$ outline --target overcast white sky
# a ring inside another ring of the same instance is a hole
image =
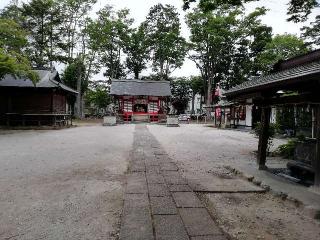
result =
[[[182,33],[186,39],[189,35],[188,29],[184,21],[184,17],[185,13],[182,9],[182,0],[98,0],[98,3],[94,6],[93,13],[98,11],[101,8],[107,4],[113,5],[117,9],[125,8],[129,8],[131,12],[131,17],[135,19],[135,26],[145,20],[145,18],[149,11],[150,7],[158,3],[174,5],[179,11],[182,25]],[[264,23],[272,27],[274,34],[292,33],[299,35],[300,33],[300,29],[304,24],[297,24],[286,21],[287,17],[286,13],[289,0],[261,0],[257,2],[246,4],[247,12],[253,11],[255,7],[259,7],[264,6],[271,10],[261,19]],[[178,69],[171,75],[176,76],[184,76],[197,75],[198,71],[192,62],[186,59],[185,63],[181,69]],[[6,6],[11,0],[0,0],[0,9]],[[314,20],[314,17],[320,13],[320,9],[316,9],[311,15],[310,20]],[[102,79],[102,74],[98,74],[95,78]],[[307,23],[303,23],[306,25]]]

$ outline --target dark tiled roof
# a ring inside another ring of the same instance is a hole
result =
[[[319,61],[307,64],[290,69],[278,72],[273,74],[260,77],[256,77],[251,80],[245,82],[236,86],[225,92],[225,94],[227,97],[232,95],[244,93],[242,92],[249,92],[259,88],[271,86],[270,87],[275,84],[284,82],[291,79],[296,79],[319,73],[320,73],[320,61]]]
[[[39,79],[40,79],[34,86],[33,82],[29,79],[25,78],[15,78],[11,75],[7,75],[1,80],[0,81],[0,87],[9,87],[30,88],[34,87],[39,88],[60,88],[68,92],[77,93],[75,90],[57,81],[58,77],[58,72],[56,71],[44,70],[33,70],[39,75]]]
[[[171,96],[170,83],[169,81],[154,81],[134,80],[112,80],[112,82],[110,92],[111,95],[116,95],[120,96],[124,95],[135,96]]]

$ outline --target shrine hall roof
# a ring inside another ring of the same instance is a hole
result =
[[[67,86],[60,81],[59,73],[55,70],[51,71],[52,70],[33,70],[38,74],[39,78],[39,81],[35,84],[29,79],[25,77],[19,77],[15,78],[15,77],[9,74],[5,75],[3,79],[0,79],[0,87],[5,87],[26,88],[59,88],[67,92],[77,94],[77,91]]]
[[[228,97],[261,90],[267,90],[272,88],[276,86],[286,86],[290,84],[294,83],[298,81],[304,81],[313,77],[320,74],[320,60],[313,62],[305,64],[271,74],[266,76],[256,77],[251,80],[245,82],[236,86],[225,92],[225,95]]]
[[[170,83],[169,81],[153,81],[139,80],[133,79],[135,80],[112,80],[112,82],[110,92],[111,95],[124,96],[122,95],[133,96],[163,96],[161,97],[171,96]]]

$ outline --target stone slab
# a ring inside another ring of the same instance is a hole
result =
[[[210,235],[206,236],[201,236],[191,237],[191,240],[228,240],[228,238],[226,236],[222,235]]]
[[[148,196],[145,194],[125,194],[124,206],[120,229],[120,240],[150,240],[154,239],[152,225],[151,212],[150,214]]]
[[[146,172],[149,173],[160,173],[161,171],[160,172],[160,167],[158,166],[147,166],[146,168]]]
[[[164,163],[168,162],[172,162],[172,159],[167,155],[155,155],[158,162]]]
[[[156,172],[152,173],[147,173],[147,180],[148,184],[163,184],[165,183],[164,178],[161,174],[157,174]]]
[[[156,240],[189,240],[189,238],[179,215],[155,215],[154,218]]]
[[[192,192],[192,189],[188,186],[190,185],[168,185],[169,191],[172,192]]]
[[[212,219],[208,212],[205,208],[182,208],[178,210],[189,235],[190,236],[216,235],[221,235],[223,234],[219,228],[216,224]]]
[[[146,160],[145,165],[146,167],[155,166],[159,166],[159,162],[155,160]]]
[[[131,164],[130,169],[131,172],[145,172],[146,170],[145,165],[142,163],[138,163],[140,164]]]
[[[170,196],[170,193],[166,185],[164,184],[148,184],[149,194],[152,197],[169,196]]]
[[[173,201],[172,197],[167,196],[165,197],[152,197],[150,198],[151,202],[151,207],[153,215],[168,215],[177,214],[177,209],[174,202]]]
[[[158,149],[154,149],[154,154],[157,155],[167,155],[167,154],[164,150]]]
[[[173,176],[169,175],[164,175],[165,180],[167,184],[172,185],[186,185],[187,183],[187,181],[179,175],[177,176],[171,175]]]
[[[176,164],[171,162],[167,162],[165,163],[161,163],[160,167],[162,171],[178,171],[178,168]]]
[[[196,195],[192,192],[173,192],[172,194],[177,207],[182,208],[199,208],[204,206],[202,204]]]
[[[131,173],[127,178],[126,194],[127,193],[135,194],[134,193],[140,194],[147,193],[148,191],[146,179],[144,173],[143,175],[139,173]]]

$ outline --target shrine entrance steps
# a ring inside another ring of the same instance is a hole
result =
[[[223,240],[228,239],[215,222],[212,217],[185,180],[179,172],[177,165],[170,158],[158,142],[148,130],[145,125],[136,125],[135,129],[133,149],[131,155],[129,171],[127,175],[127,183],[124,202],[124,206],[121,219],[120,234],[120,240]]]

